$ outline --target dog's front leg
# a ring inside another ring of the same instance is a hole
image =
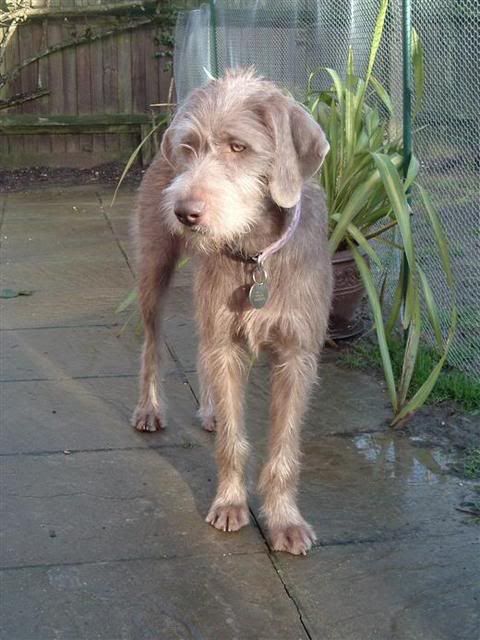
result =
[[[315,534],[309,524],[303,519],[297,506],[296,496],[298,479],[300,468],[300,429],[310,390],[316,376],[316,355],[300,350],[287,348],[278,350],[275,355],[272,376],[271,424],[269,458],[261,474],[260,481],[260,490],[264,496],[263,513],[266,519],[273,550],[286,551],[295,554],[305,554],[315,540]]]
[[[249,447],[245,434],[243,408],[247,366],[246,356],[243,348],[234,342],[229,342],[222,345],[200,343],[200,357],[202,372],[205,378],[202,384],[207,384],[212,395],[216,414],[216,452],[218,471],[218,482],[217,493],[209,512],[206,521],[218,529],[225,531],[235,531],[248,524],[249,516],[244,475],[244,469]]]
[[[203,357],[198,357],[197,368],[199,378],[200,394],[200,405],[198,413],[201,423],[204,429],[209,432],[216,432],[216,415],[213,395],[208,382],[208,371],[204,371],[204,366]]]
[[[163,394],[161,375],[161,357],[163,345],[160,334],[163,306],[168,287],[182,248],[181,239],[166,231],[155,245],[144,238],[140,237],[140,244],[138,262],[138,295],[144,330],[144,342],[141,360],[140,383],[140,395],[138,404],[132,418],[132,424],[139,431],[151,432],[165,427],[165,400]]]

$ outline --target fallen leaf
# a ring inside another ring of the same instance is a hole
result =
[[[15,298],[21,296],[29,296],[33,294],[33,290],[17,290],[9,288],[5,288],[1,290],[0,291],[0,298],[2,299],[6,299]]]

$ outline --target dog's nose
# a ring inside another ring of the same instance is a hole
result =
[[[178,201],[177,201],[174,207],[174,212],[179,221],[183,224],[189,226],[193,226],[199,223],[205,206],[204,202],[200,200],[188,199],[183,199]]]

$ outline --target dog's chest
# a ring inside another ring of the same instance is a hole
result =
[[[201,330],[217,335],[242,336],[254,351],[262,344],[269,341],[273,329],[277,326],[279,313],[275,292],[275,282],[265,282],[265,292],[253,291],[257,297],[253,299],[249,294],[255,285],[254,265],[222,260],[201,260],[195,273],[194,289],[197,317]],[[256,309],[254,304],[260,305]]]

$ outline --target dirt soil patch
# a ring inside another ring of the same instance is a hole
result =
[[[418,444],[419,446],[438,447],[445,451],[453,452],[458,451],[466,451],[480,447],[480,416],[461,413],[451,403],[443,403],[437,406],[425,406],[412,416],[410,420],[399,432],[409,437],[413,444]]]
[[[32,167],[13,170],[0,170],[0,192],[20,192],[54,184],[67,186],[97,183],[110,184],[115,187],[124,169],[124,163],[114,162],[87,169]],[[134,186],[139,184],[145,170],[138,166],[133,166],[125,178],[123,184]]]

